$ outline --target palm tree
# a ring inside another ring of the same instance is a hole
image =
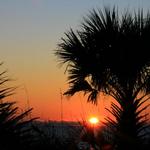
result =
[[[6,76],[6,71],[2,71],[0,74],[0,149],[3,150],[7,150],[14,149],[18,150],[20,149],[24,150],[28,150],[32,149],[32,145],[34,141],[34,138],[31,131],[32,131],[31,124],[34,119],[35,121],[35,118],[28,118],[28,117],[32,110],[32,108],[22,112],[23,113],[19,113],[19,108],[17,107],[15,102],[6,101],[5,98],[13,94],[15,89],[14,87],[7,87],[7,83],[11,80]],[[2,64],[3,63],[0,63],[0,67]]]
[[[149,55],[150,47],[149,41],[150,37],[150,14],[143,15],[143,10],[133,13],[126,12],[121,16],[116,8],[110,9],[105,7],[104,11],[98,10],[92,10],[88,16],[84,18],[83,22],[80,30],[73,31],[72,29],[65,33],[65,38],[62,38],[62,42],[58,46],[58,48],[55,53],[59,60],[63,64],[67,64],[66,69],[68,73],[69,89],[64,94],[71,96],[81,91],[88,95],[88,100],[96,104],[98,96],[101,92],[113,97],[118,103],[117,105],[113,103],[111,112],[116,118],[116,122],[110,118],[108,119],[116,133],[116,139],[120,139],[115,141],[117,148],[115,148],[121,150],[128,149],[139,148],[139,142],[144,136],[141,131],[145,129],[145,121],[143,118],[142,113],[148,106],[141,108],[145,101],[147,101],[149,97],[150,87],[150,59]]]

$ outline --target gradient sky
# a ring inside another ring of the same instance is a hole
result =
[[[18,105],[22,108],[27,108],[27,102],[29,99],[30,106],[34,108],[33,113],[35,116],[39,116],[45,120],[60,120],[61,100],[60,88],[63,93],[68,87],[66,80],[67,76],[64,72],[64,68],[59,68],[57,60],[52,51],[57,48],[57,44],[66,31],[71,27],[75,29],[79,28],[82,17],[86,15],[93,8],[100,8],[104,6],[110,6],[117,5],[122,12],[125,8],[133,9],[131,10],[141,7],[147,10],[150,6],[150,0],[0,0],[0,61],[4,61],[3,69],[8,69],[8,76],[15,80],[11,85],[20,87],[16,90],[16,94],[11,97],[10,99],[18,102]],[[102,117],[109,114],[103,108],[109,105],[107,97],[101,99],[101,104],[97,106],[98,107],[86,103],[86,99],[81,94],[73,97],[69,100],[65,97],[63,97],[63,117],[66,121],[71,119],[76,120],[92,115],[98,115]]]

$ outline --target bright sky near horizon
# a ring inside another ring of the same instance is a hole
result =
[[[147,11],[150,6],[150,0],[125,0],[127,1],[119,0],[0,0],[0,61],[4,61],[3,69],[8,69],[9,77],[16,80],[12,84],[19,87],[15,94],[10,99],[17,101],[21,108],[27,107],[27,99],[30,103],[30,106],[34,108],[33,114],[47,120],[49,119],[56,120],[60,120],[61,102],[60,88],[63,93],[68,86],[66,80],[68,75],[64,73],[64,68],[59,69],[57,59],[53,54],[53,50],[57,48],[57,43],[60,42],[60,38],[63,37],[65,31],[66,31],[71,27],[74,29],[79,28],[83,16],[85,16],[92,8],[103,8],[103,6],[112,6],[116,5],[121,11],[127,8],[132,9],[143,8]],[[95,115],[103,116],[108,114],[103,108],[109,105],[105,97],[97,107],[86,103],[86,98],[83,99],[83,96],[80,95],[72,97],[69,101],[63,96],[63,119],[68,120],[77,120],[86,116]]]

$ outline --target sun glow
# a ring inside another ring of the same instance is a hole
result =
[[[99,123],[99,119],[96,117],[91,117],[89,120],[89,121],[91,124],[95,124],[95,125]]]

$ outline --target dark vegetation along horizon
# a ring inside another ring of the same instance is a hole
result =
[[[0,72],[0,150],[77,150],[74,138],[75,138],[80,128],[79,129],[68,124],[65,124],[64,122],[65,128],[62,129],[60,125],[58,127],[58,123],[54,122],[55,123],[49,122],[50,123],[45,122],[41,122],[37,119],[39,118],[32,118],[32,108],[22,111],[17,106],[16,102],[12,102],[11,100],[8,100],[8,97],[14,94],[16,88],[12,87],[9,86],[9,82],[11,81],[7,76],[7,71],[1,71]],[[0,70],[1,70],[2,66],[3,63],[0,63]],[[63,137],[59,136],[63,132]]]
[[[31,145],[33,138],[31,134],[30,134],[31,129],[28,124],[34,120],[34,118],[28,118],[29,114],[31,113],[32,109],[29,109],[21,113],[19,113],[19,109],[16,105],[16,102],[8,101],[5,100],[6,97],[8,97],[14,93],[15,88],[13,87],[9,87],[8,84],[11,80],[7,77],[6,73],[8,73],[5,71],[1,71],[0,74],[0,149],[3,150],[17,149],[17,150],[21,149],[23,150],[28,149]],[[1,67],[3,63],[0,63],[0,67]]]
[[[118,150],[142,150],[146,149],[145,138],[150,133],[145,132],[149,125],[147,123],[147,112],[145,112],[149,105],[145,103],[149,101],[150,91],[150,55],[149,57],[150,46],[149,42],[150,36],[150,12],[145,13],[142,8],[132,13],[128,11],[121,14],[115,7],[113,9],[109,8],[105,8],[103,12],[101,9],[93,10],[85,17],[83,19],[80,30],[75,31],[72,29],[65,33],[65,37],[63,37],[61,42],[58,45],[58,49],[54,52],[61,64],[66,64],[66,71],[68,74],[69,89],[64,94],[68,96],[73,96],[75,93],[82,92],[89,95],[87,101],[96,104],[100,93],[113,97],[117,104],[112,101],[111,109],[106,108],[115,118],[115,120],[108,117],[107,119],[109,127],[113,136],[112,143],[113,149]]]

